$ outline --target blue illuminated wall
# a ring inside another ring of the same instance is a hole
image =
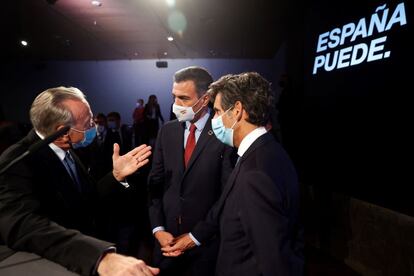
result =
[[[274,59],[262,60],[188,59],[168,60],[168,68],[157,68],[155,64],[156,60],[140,60],[92,61],[84,61],[32,63],[13,64],[3,68],[5,81],[1,83],[2,91],[0,95],[1,106],[7,118],[13,120],[27,122],[30,104],[38,93],[48,88],[62,85],[78,87],[86,94],[94,112],[105,112],[116,111],[120,112],[124,123],[132,123],[131,115],[137,98],[142,98],[147,102],[149,94],[156,94],[160,103],[163,116],[168,120],[172,98],[171,94],[172,78],[175,71],[187,66],[197,65],[204,67],[209,70],[215,79],[225,74],[249,71],[257,71],[275,84],[285,69],[285,50],[283,46]],[[272,87],[278,92],[279,86]]]

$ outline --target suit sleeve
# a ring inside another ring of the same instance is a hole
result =
[[[220,204],[220,198],[212,207],[204,220],[197,223],[197,224],[191,232],[194,237],[202,244],[217,235],[219,230],[219,214],[221,210],[222,204]],[[222,191],[226,184],[229,177],[233,169],[234,160],[235,152],[233,148],[225,146],[223,153],[223,156],[221,172],[221,177]]]
[[[162,132],[163,128],[161,128],[157,137],[156,145],[154,150],[152,166],[148,179],[148,191],[150,200],[149,213],[150,221],[152,229],[159,226],[165,226],[165,219],[163,211],[163,205],[162,201],[164,190],[165,175],[163,155],[162,142]]]
[[[223,157],[221,173],[221,177],[222,191],[226,184],[231,173],[232,173],[234,166],[236,162],[237,156],[235,149],[231,147],[225,146]]]
[[[289,223],[287,212],[284,207],[283,191],[266,175],[261,172],[256,171],[245,174],[241,179],[242,189],[240,199],[241,210],[239,216],[244,230],[251,245],[254,257],[261,275],[265,276],[278,275],[292,275],[292,269],[290,262]]]
[[[84,235],[77,231],[64,228],[49,219],[40,212],[40,200],[34,192],[33,185],[33,174],[29,168],[25,163],[20,163],[6,174],[0,177],[0,238],[9,247],[14,250],[32,252],[59,264],[69,269],[82,275],[88,275],[92,274],[97,261],[99,258],[112,244]]]

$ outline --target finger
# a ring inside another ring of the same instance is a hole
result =
[[[138,155],[138,160],[141,161],[145,160],[146,159],[150,156],[152,152],[150,151],[146,152],[145,154],[139,155],[138,153],[137,157]]]
[[[169,251],[171,247],[169,244],[165,244],[163,245],[162,245],[161,249],[160,247],[161,251]]]
[[[118,158],[119,156],[119,151],[120,149],[118,144],[116,143],[114,143],[113,148],[113,158]]]
[[[164,256],[171,257],[177,257],[183,254],[185,252],[181,251],[177,251],[179,250],[172,252],[165,253],[167,252],[163,253]]]
[[[150,271],[151,271],[153,275],[155,275],[159,274],[160,270],[159,268],[151,267],[152,266],[147,266]]]
[[[142,167],[148,163],[150,161],[147,159],[143,161],[137,163],[137,169],[138,169]]]
[[[179,244],[175,244],[171,246],[162,247],[161,250],[161,251],[165,252],[169,252],[170,253],[174,251],[182,251],[182,249],[180,245]]]
[[[151,276],[153,275],[149,268],[146,266],[142,267],[140,269],[143,274],[143,275],[147,276]]]
[[[134,156],[141,156],[149,152],[151,152],[151,148],[152,150],[151,146],[148,146],[142,149],[136,153],[135,154]]]
[[[137,147],[136,147],[127,153],[127,154],[134,155],[138,153],[140,151],[147,147],[147,145],[143,144],[141,145]]]

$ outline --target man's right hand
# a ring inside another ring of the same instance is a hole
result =
[[[161,247],[164,247],[171,244],[171,243],[174,239],[174,238],[169,232],[162,230],[158,231],[154,234],[154,235],[156,239],[157,239],[160,244]]]
[[[159,274],[159,269],[151,267],[146,265],[144,261],[114,253],[107,253],[103,258],[99,264],[97,272],[101,276],[151,276]]]

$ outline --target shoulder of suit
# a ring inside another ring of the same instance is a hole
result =
[[[163,130],[166,129],[176,128],[181,127],[183,123],[178,121],[176,118],[175,120],[167,121],[162,127]]]
[[[37,140],[39,139],[35,133],[31,131],[29,134],[22,139],[5,150],[0,156],[0,165],[2,168],[3,164],[3,163],[7,163],[11,161],[13,159],[24,153],[29,147],[32,144]]]
[[[21,154],[27,150],[31,144],[32,144],[37,140],[39,139],[34,132],[29,132],[26,136],[19,141],[9,147],[1,154],[1,158],[0,159],[3,160],[3,158],[12,157]]]

